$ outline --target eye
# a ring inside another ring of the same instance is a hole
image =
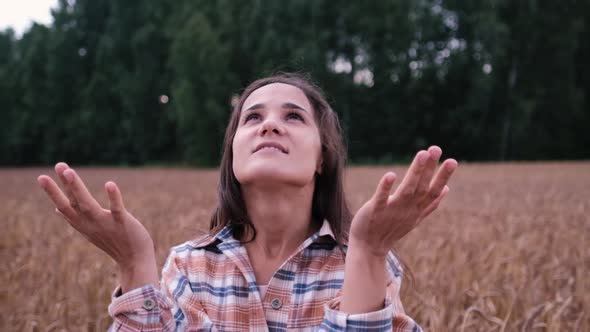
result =
[[[245,123],[252,119],[255,119],[260,117],[259,113],[253,112],[249,114],[245,117],[244,122]]]
[[[303,121],[303,117],[299,114],[296,112],[291,112],[287,114],[287,119],[295,118],[296,119]]]

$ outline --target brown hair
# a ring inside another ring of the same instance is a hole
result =
[[[233,236],[240,241],[252,241],[257,233],[248,217],[244,201],[241,194],[240,185],[233,172],[233,154],[232,145],[238,126],[242,107],[245,101],[252,92],[263,86],[275,83],[282,83],[294,86],[302,90],[308,99],[314,110],[315,120],[319,129],[323,162],[321,174],[316,173],[315,186],[312,203],[312,218],[319,228],[324,219],[328,221],[339,245],[345,244],[352,216],[346,200],[343,185],[344,168],[346,160],[346,149],[338,116],[332,109],[324,97],[321,89],[311,82],[308,76],[292,73],[279,73],[253,82],[247,86],[235,104],[225,133],[220,168],[220,179],[218,187],[218,204],[211,218],[210,225],[210,233],[216,233],[226,226],[232,224]],[[252,238],[247,240],[243,239],[245,234],[253,234]]]

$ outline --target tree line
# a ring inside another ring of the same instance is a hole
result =
[[[279,71],[306,72],[322,87],[342,121],[352,163],[385,163],[402,161],[429,144],[438,144],[450,155],[461,160],[504,160],[581,159],[590,157],[590,42],[590,1],[416,0],[343,1],[339,0],[248,1],[164,0],[61,0],[52,11],[53,23],[48,26],[35,24],[18,38],[11,29],[0,32],[0,109],[5,124],[0,132],[0,165],[39,165],[64,160],[77,164],[124,164],[135,165],[161,163],[213,166],[219,162],[223,132],[231,110],[231,101],[251,80]]]

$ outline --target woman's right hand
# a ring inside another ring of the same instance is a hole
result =
[[[153,240],[144,226],[125,209],[120,190],[114,182],[105,182],[105,187],[110,203],[110,210],[102,208],[90,193],[77,173],[65,163],[61,162],[55,165],[57,176],[64,186],[63,192],[54,180],[46,175],[40,175],[37,180],[56,207],[55,211],[88,240],[115,260],[120,270],[120,281],[123,292],[148,284],[158,285],[158,277]]]

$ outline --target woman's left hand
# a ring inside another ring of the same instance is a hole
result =
[[[379,257],[385,257],[394,244],[407,234],[436,209],[449,190],[447,184],[458,164],[454,159],[446,159],[435,174],[436,167],[442,152],[438,146],[432,146],[427,150],[418,152],[402,182],[391,196],[390,192],[397,176],[389,171],[382,177],[372,198],[361,207],[353,218],[349,238],[349,247]]]

